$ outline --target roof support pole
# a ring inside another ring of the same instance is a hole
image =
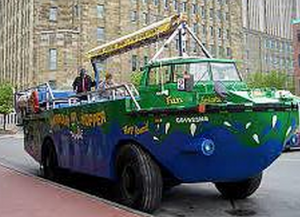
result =
[[[99,81],[100,76],[100,72],[97,67],[96,60],[91,60],[92,66],[94,70],[95,74],[95,79],[96,87],[95,85],[96,90],[99,90],[99,85],[100,79]]]
[[[179,56],[188,56],[187,53],[187,44],[186,29],[187,25],[185,22],[181,24],[181,29],[180,29],[178,37],[179,37]]]
[[[188,26],[185,26],[186,30],[190,33],[192,37],[197,43],[206,57],[211,59],[212,57],[208,50],[204,47],[202,43],[199,39],[194,33]]]
[[[160,55],[164,50],[164,49],[168,47],[168,46],[174,39],[179,33],[182,28],[182,25],[180,25],[173,33],[166,41],[163,45],[154,56],[149,62],[150,62],[150,63],[155,61]]]

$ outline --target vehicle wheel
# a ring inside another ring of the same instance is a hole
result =
[[[218,190],[225,198],[232,199],[244,199],[248,197],[254,193],[259,187],[262,179],[262,173],[259,174],[259,175],[252,177],[242,181],[237,182],[215,183],[215,185]]]
[[[48,179],[53,181],[57,180],[58,176],[58,170],[59,170],[57,157],[55,149],[53,143],[50,141],[46,141],[46,142],[44,145],[46,149],[43,152],[42,164],[43,168],[43,176]]]
[[[167,179],[169,180],[165,180],[163,184],[164,184],[163,187],[163,191],[165,192],[169,191],[173,188],[181,184],[181,182],[175,179]]]
[[[161,173],[160,169],[153,159],[139,147],[133,144],[127,144],[122,147],[119,151],[116,160],[116,170],[118,177],[118,196],[121,203],[127,206],[135,208],[150,213],[156,210],[160,205],[162,196],[162,192],[163,186]]]
[[[291,147],[289,146],[285,146],[283,150],[283,152],[287,152],[291,151]]]

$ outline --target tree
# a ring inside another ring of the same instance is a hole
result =
[[[292,92],[294,92],[294,82],[293,78],[289,76],[286,73],[282,72],[272,71],[268,73],[264,73],[258,72],[249,74],[246,79],[247,83],[250,88],[256,88],[273,87],[277,89],[286,89]]]
[[[135,71],[131,73],[131,78],[130,76],[131,83],[135,85],[137,87],[139,87],[143,74],[143,72],[139,71]]]
[[[6,129],[6,116],[12,112],[13,110],[13,86],[7,83],[5,84],[0,84],[0,115],[1,113],[4,117],[4,123],[3,127],[5,131]]]

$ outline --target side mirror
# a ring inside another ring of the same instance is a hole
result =
[[[170,92],[169,94],[169,90],[163,90],[165,91],[157,92],[156,95],[159,96],[164,95],[169,96]]]

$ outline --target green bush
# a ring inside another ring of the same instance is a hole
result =
[[[294,81],[293,77],[289,76],[286,73],[282,72],[272,71],[268,73],[264,73],[258,72],[249,74],[247,77],[246,81],[249,87],[252,88],[275,87],[274,88],[283,90],[283,89],[291,91],[293,93],[295,92]]]
[[[5,131],[6,129],[6,122],[5,120],[7,115],[11,113],[13,110],[13,86],[7,83],[2,83],[4,84],[0,84],[0,115],[1,113],[4,117],[4,123],[3,127]]]
[[[137,87],[139,86],[143,75],[143,72],[139,71],[135,71],[131,73],[131,78],[130,76],[131,83],[135,85]]]

